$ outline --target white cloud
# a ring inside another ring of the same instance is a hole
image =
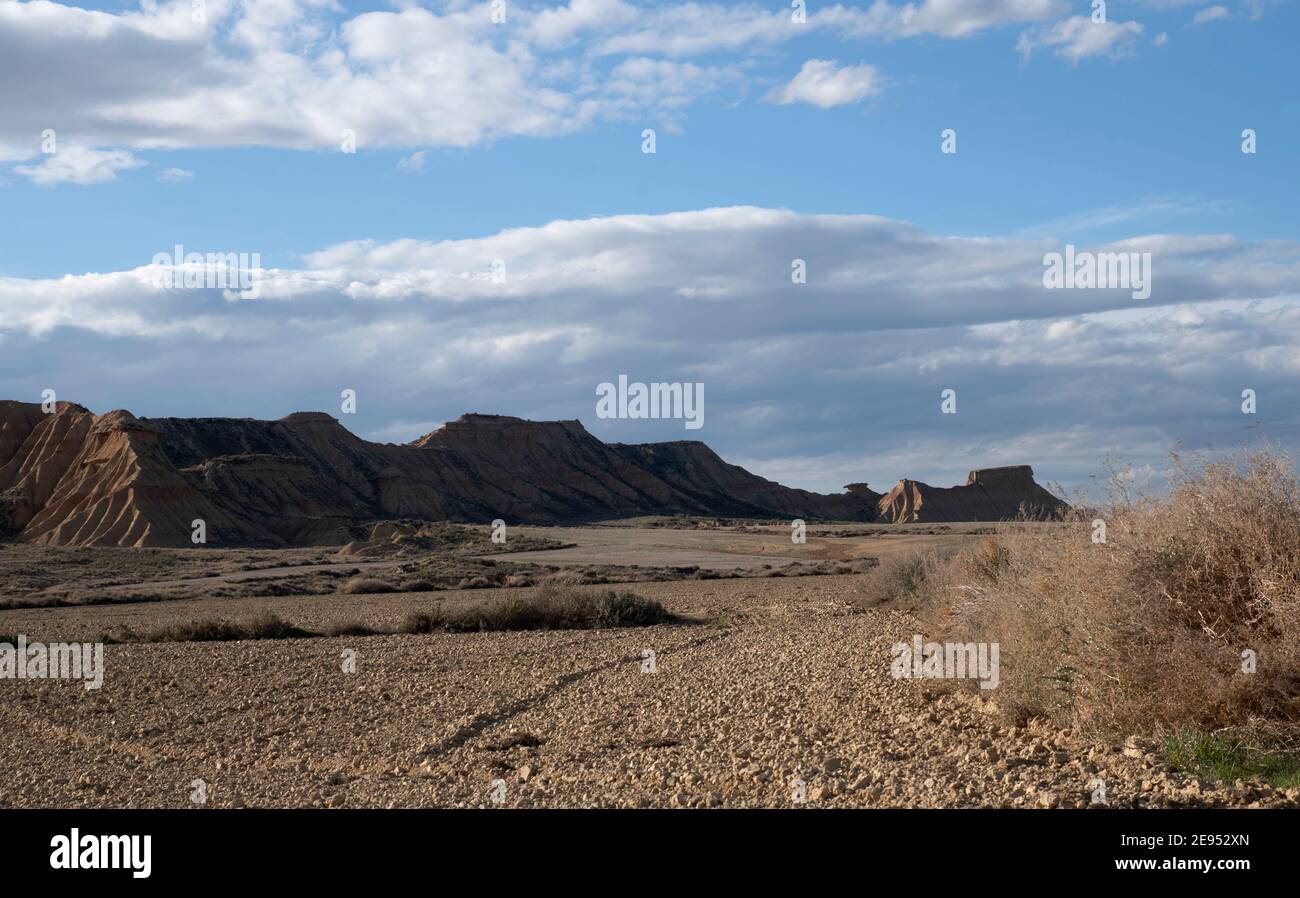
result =
[[[1169,39],[1167,32],[1161,32],[1154,37],[1152,42],[1154,46],[1161,47],[1167,45]]]
[[[397,168],[403,173],[412,174],[422,172],[425,165],[427,151],[421,150],[400,159],[397,164]]]
[[[180,168],[171,167],[161,170],[156,176],[158,181],[165,183],[177,183],[191,179],[194,174],[192,171]]]
[[[148,269],[44,279],[0,278],[1,379],[10,398],[36,397],[45,386],[97,409],[127,406],[138,414],[233,414],[275,417],[294,410],[334,408],[344,386],[370,398],[354,430],[406,439],[419,422],[447,420],[469,410],[581,420],[601,438],[629,442],[682,437],[665,423],[594,420],[594,386],[622,372],[641,379],[705,382],[710,406],[704,439],[728,457],[794,478],[795,485],[827,489],[855,479],[883,484],[903,474],[950,483],[978,464],[1029,461],[1043,478],[1082,478],[1113,448],[1135,462],[1155,465],[1173,443],[1235,445],[1250,437],[1237,397],[1248,386],[1264,398],[1270,437],[1300,448],[1300,424],[1286,410],[1300,406],[1300,243],[1245,240],[1226,234],[1141,234],[1102,248],[1152,252],[1153,293],[1144,303],[1123,290],[1044,290],[1042,256],[1061,244],[1037,238],[953,237],[871,215],[811,215],[776,209],[736,207],[552,222],[469,240],[344,243],[310,255],[302,268],[266,270],[258,300],[230,301],[217,290],[165,290],[153,286]],[[952,421],[938,414],[939,391],[956,388],[963,412]],[[788,260],[795,254],[808,261],[808,284],[791,284]],[[491,277],[495,258],[507,262],[505,283]]]
[[[573,0],[566,6],[540,9],[526,19],[525,28],[534,41],[543,47],[554,47],[567,45],[583,34],[607,31],[635,23],[642,14],[637,7],[622,0]]]
[[[686,107],[724,88],[743,93],[748,55],[814,32],[841,38],[897,39],[926,34],[956,39],[1006,24],[1040,21],[1063,10],[1063,0],[927,0],[899,5],[880,0],[867,7],[814,4],[804,25],[792,22],[790,9],[755,3],[633,3],[626,0],[578,0],[548,9],[512,3],[508,26],[493,25],[488,4],[452,3],[437,11],[412,4],[352,14],[331,0],[208,0],[204,23],[194,22],[189,0],[150,0],[138,11],[106,12],[40,0],[0,2],[0,81],[24,88],[0,93],[0,160],[34,161],[33,136],[52,126],[65,139],[96,152],[239,146],[337,150],[345,130],[355,131],[360,148],[468,147],[510,136],[545,137],[570,133],[602,120],[661,119],[672,125]],[[732,57],[696,64],[680,58],[705,53]],[[855,77],[860,91],[865,72],[851,70],[843,78]]]
[[[790,82],[771,91],[765,99],[780,104],[805,103],[825,108],[851,103],[855,103],[880,92],[882,79],[878,69],[870,65],[854,65],[839,67],[836,61],[815,59],[806,61],[801,69]]]
[[[612,68],[603,86],[609,108],[630,114],[636,110],[651,105],[657,105],[671,124],[674,120],[670,112],[683,108],[700,96],[718,90],[728,83],[738,81],[740,77],[736,68],[728,66],[702,66],[694,63],[638,57],[632,57],[621,61]]]
[[[14,166],[14,171],[26,177],[36,184],[46,186],[67,183],[83,185],[115,181],[119,172],[135,168],[144,164],[127,151],[121,150],[105,151],[81,146],[64,146],[54,153],[44,156],[39,163]]]
[[[1193,17],[1191,23],[1193,25],[1198,25],[1228,18],[1230,14],[1226,6],[1216,5],[1198,11]]]
[[[1022,33],[1016,47],[1026,58],[1038,49],[1051,48],[1056,55],[1076,65],[1082,60],[1091,57],[1104,57],[1114,60],[1132,53],[1144,27],[1137,21],[1096,23],[1087,16],[1073,16],[1046,28],[1031,29]]]
[[[910,36],[929,34],[952,38],[966,37],[982,30],[1012,24],[1040,21],[1060,14],[1069,8],[1069,4],[1055,0],[925,0],[919,4],[911,3],[895,6],[882,2],[873,3],[861,17],[862,21],[858,33],[876,33],[894,36]]]

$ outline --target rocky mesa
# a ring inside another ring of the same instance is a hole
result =
[[[1064,503],[1034,481],[1032,468],[1026,464],[970,471],[966,484],[948,488],[934,487],[918,481],[903,479],[878,502],[880,520],[892,523],[1002,520],[1020,513],[1033,518],[1051,517],[1064,507]]]
[[[22,541],[69,546],[191,546],[194,523],[202,520],[208,545],[237,546],[341,545],[354,538],[365,522],[395,518],[486,523],[499,518],[511,523],[569,523],[654,514],[678,514],[855,521],[1005,520],[1023,512],[1052,515],[1062,504],[1035,483],[1028,466],[973,471],[966,485],[944,490],[905,480],[885,497],[858,482],[831,496],[786,487],[727,463],[700,441],[680,441],[652,444],[606,444],[588,433],[578,421],[537,422],[506,416],[468,414],[406,445],[374,443],[358,438],[327,414],[304,411],[274,421],[220,418],[138,418],[122,409],[97,416],[78,404],[60,402],[47,414],[36,404],[0,400],[0,534]]]

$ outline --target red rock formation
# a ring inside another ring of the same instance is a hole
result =
[[[124,410],[95,416],[79,406],[62,404],[35,427],[0,473],[9,527],[20,528],[26,541],[58,545],[113,545],[122,546],[189,545],[192,521],[201,518],[209,528],[230,528],[234,523],[180,475],[161,451],[159,433]]]
[[[36,404],[0,402],[0,529],[27,541],[66,545],[190,546],[193,521],[204,520],[208,545],[336,545],[350,542],[359,523],[398,518],[431,521],[560,523],[654,514],[685,514],[871,521],[888,502],[862,484],[851,484],[843,494],[823,495],[785,487],[723,461],[702,442],[686,441],[642,445],[604,444],[575,421],[535,422],[504,416],[466,415],[408,445],[370,443],[351,434],[336,419],[321,413],[295,413],[273,422],[247,419],[138,419],[123,410],[100,416],[66,402],[46,416]],[[1037,495],[1027,486],[978,488],[984,500],[946,504],[918,491],[899,519],[930,519],[934,508],[980,520],[1013,515],[1010,494]]]
[[[1022,514],[1036,518],[1050,517],[1066,505],[1035,482],[1031,466],[1021,465],[970,471],[965,485],[948,488],[940,488],[916,481],[903,479],[879,502],[880,519],[893,523],[972,521],[994,521],[1016,518]]]

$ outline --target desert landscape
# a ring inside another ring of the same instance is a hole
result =
[[[12,734],[0,747],[0,803],[12,807],[190,807],[197,801],[216,807],[1288,807],[1300,804],[1300,784],[1286,753],[1218,756],[1227,743],[1188,736],[1206,714],[1238,724],[1283,723],[1294,707],[1285,663],[1247,689],[1231,671],[1233,645],[1219,634],[1165,632],[1204,653],[1210,668],[1185,696],[1131,681],[1107,697],[1086,673],[1042,695],[1047,617],[981,624],[971,605],[996,618],[1030,585],[1040,615],[1060,612],[1038,552],[1052,551],[1071,614],[1093,613],[1099,652],[1121,650],[1123,639],[1159,644],[1133,620],[1109,644],[1101,626],[1116,610],[1087,607],[1083,581],[1105,602],[1104,579],[1118,568],[1092,536],[1094,509],[1074,508],[1035,483],[1029,466],[972,471],[965,485],[943,489],[904,479],[884,494],[857,483],[837,497],[790,490],[725,463],[700,443],[605,447],[574,422],[555,425],[474,415],[405,447],[364,444],[327,415],[292,415],[278,422],[143,420],[126,413],[8,403],[0,431],[0,488],[9,540],[0,546],[0,642],[104,644],[103,687],[91,690],[76,681],[5,679],[0,694]],[[1291,497],[1269,494],[1282,470],[1191,472],[1183,492],[1159,505],[1110,509],[1111,532],[1129,538],[1218,488],[1281,515],[1300,513]],[[967,639],[992,634],[1001,642],[1002,683],[899,677],[890,662],[919,633]],[[1204,599],[1223,571],[1204,584],[1181,582],[1183,601]],[[1259,601],[1258,583],[1244,583],[1242,596],[1214,592],[1214,602]],[[1181,550],[1223,566],[1211,547],[1185,540]],[[1271,564],[1297,559],[1264,532]],[[1281,620],[1240,620],[1263,641]],[[1133,675],[1114,658],[1099,667],[1102,679]],[[193,524],[208,516],[207,545],[193,544]],[[1132,608],[1135,580],[1118,572]],[[1170,671],[1151,670],[1147,680],[1169,684]],[[1241,523],[1224,507],[1223,527]]]
[[[330,889],[463,871],[493,885],[568,885],[573,870],[606,889],[708,867],[726,888],[844,855],[895,875],[1049,883],[1139,872],[1290,872],[1300,773],[1300,245],[1295,207],[1300,133],[1294,98],[1297,0],[0,0],[0,720],[0,860],[16,882],[96,890],[109,881]],[[724,819],[745,860],[703,865]]]

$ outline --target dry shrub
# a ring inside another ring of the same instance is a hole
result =
[[[382,635],[384,631],[359,621],[347,621],[328,624],[320,633],[328,637],[355,636],[365,636]]]
[[[980,546],[966,549],[928,575],[921,616],[930,633],[944,640],[999,642],[1002,681],[997,696],[1013,713],[1044,716],[1101,733],[1234,729],[1291,741],[1298,735],[1300,720],[1300,491],[1288,458],[1269,450],[1256,450],[1222,461],[1174,457],[1175,471],[1167,496],[1131,496],[1121,478],[1112,477],[1112,497],[1104,510],[1080,512],[1060,524],[1012,524]],[[1106,521],[1106,543],[1093,543],[1094,518]],[[1257,655],[1257,672],[1243,673],[1243,651]]]
[[[550,572],[542,580],[543,586],[568,586],[584,584],[589,582],[584,571],[578,568],[565,568]]]
[[[264,612],[247,622],[233,622],[222,619],[205,619],[183,624],[173,624],[143,633],[124,628],[104,641],[123,642],[193,642],[280,639],[312,637],[318,634],[299,628],[270,612]]]
[[[340,592],[347,594],[373,594],[392,593],[398,591],[397,587],[390,582],[374,578],[356,577],[341,585]]]
[[[407,634],[425,634],[434,632],[440,629],[442,615],[436,613],[413,613],[407,616],[399,626],[397,632]]]
[[[852,604],[864,608],[886,605],[905,607],[913,607],[919,600],[933,572],[944,564],[952,553],[930,551],[888,556],[877,565],[868,569],[868,575],[863,578],[857,594],[852,600]]]
[[[408,616],[401,629],[407,633],[573,629],[589,629],[646,626],[675,621],[659,602],[628,592],[585,592],[566,585],[549,582],[529,596],[516,594],[472,604],[439,607],[430,612]]]

